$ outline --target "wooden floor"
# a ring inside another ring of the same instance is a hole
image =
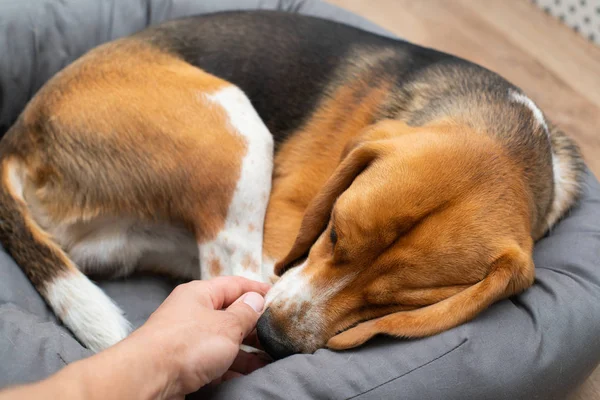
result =
[[[600,178],[600,48],[581,37],[525,0],[330,0],[330,2],[361,15],[394,33],[412,42],[451,53],[475,62],[500,74],[523,89],[542,109],[550,120],[557,124],[579,143],[588,164],[596,176]],[[591,400],[600,399],[600,367],[587,381],[569,400]]]

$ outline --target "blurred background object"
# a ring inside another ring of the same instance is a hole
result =
[[[546,12],[559,20],[586,38],[600,46],[600,0],[530,0],[535,4]]]

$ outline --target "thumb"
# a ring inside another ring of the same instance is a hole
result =
[[[263,309],[265,300],[264,300],[263,296],[255,292],[249,292],[242,296],[227,308],[226,312],[234,314],[239,322],[242,333],[241,337],[238,336],[240,343],[254,328]],[[240,332],[235,332],[236,336],[240,334]]]

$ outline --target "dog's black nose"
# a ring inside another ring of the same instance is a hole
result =
[[[298,352],[287,338],[283,337],[281,334],[273,324],[270,308],[267,308],[258,321],[257,326],[257,336],[263,348],[273,359],[277,360],[289,356]]]

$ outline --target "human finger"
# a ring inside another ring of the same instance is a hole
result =
[[[267,358],[260,353],[250,353],[240,350],[229,369],[236,372],[243,374],[248,374],[269,364],[271,362]]]
[[[231,370],[228,370],[221,378],[221,382],[225,382],[229,380],[234,379],[245,375]]]
[[[206,307],[218,310],[228,306],[245,293],[253,291],[263,295],[271,288],[268,284],[263,283],[236,276],[228,276],[224,277],[220,277],[205,281],[197,280],[177,286],[168,301],[179,301],[174,298],[183,298],[192,299],[196,302]]]
[[[237,300],[242,295],[249,292],[255,292],[263,296],[267,293],[270,288],[270,285],[260,282],[251,280],[237,276],[228,276],[226,277],[221,277],[206,281],[210,287],[209,291],[214,309],[218,310],[229,306]]]
[[[212,387],[229,380],[240,377],[244,375],[234,371],[228,370],[223,375],[216,379],[212,381],[208,384]]]
[[[261,343],[260,342],[257,335],[256,329],[255,329],[241,342],[245,345],[252,347],[259,350],[264,350]]]
[[[239,344],[241,344],[243,340],[255,327],[265,302],[264,297],[258,293],[254,292],[250,292],[243,295],[224,311],[234,318],[231,319],[236,322],[236,325],[225,331],[227,335],[228,335]]]

